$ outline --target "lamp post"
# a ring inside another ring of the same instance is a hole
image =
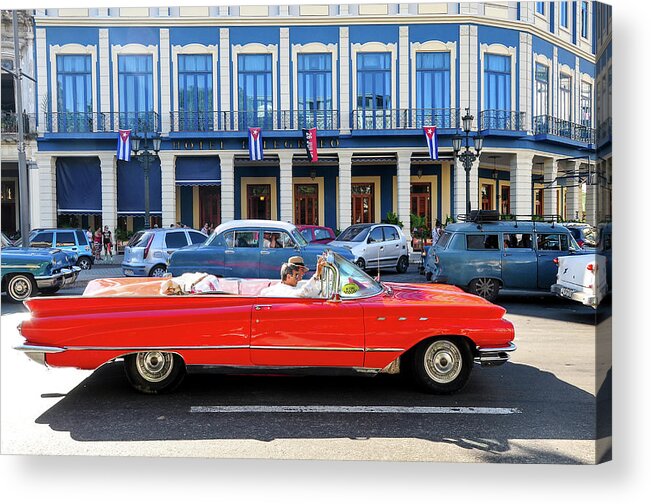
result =
[[[159,134],[155,132],[150,138],[145,130],[142,136],[133,135],[131,139],[131,144],[134,155],[143,166],[145,190],[145,221],[144,225],[145,229],[150,229],[150,202],[149,175],[150,163],[156,159],[161,146],[161,138]]]
[[[461,153],[463,137],[459,135],[453,136],[452,140],[455,162],[456,158],[460,158],[463,164],[466,176],[466,213],[468,217],[471,213],[470,190],[470,172],[472,167],[472,163],[478,159],[483,145],[483,138],[479,134],[474,137],[474,146],[475,152],[473,153],[470,149],[469,139],[474,117],[470,115],[469,108],[466,108],[466,113],[462,118],[463,126],[463,130],[465,134],[465,150]]]

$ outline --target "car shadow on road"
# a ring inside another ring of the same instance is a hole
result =
[[[511,363],[492,369],[476,367],[467,386],[456,395],[440,396],[420,393],[400,375],[381,375],[376,377],[223,375],[208,373],[190,374],[175,393],[164,395],[144,395],[133,391],[127,383],[121,363],[111,363],[100,368],[34,421],[56,431],[67,432],[77,441],[254,440],[267,442],[278,439],[365,439],[369,438],[416,439],[447,443],[478,452],[486,462],[575,464],[583,462],[554,450],[529,452],[521,447],[514,451],[511,440],[594,440],[597,433],[595,396],[562,381],[552,374],[526,365]],[[239,406],[243,405],[295,405],[486,407],[517,408],[520,413],[499,415],[469,414],[317,413],[192,413],[191,408],[199,406]],[[602,419],[598,436],[606,436],[611,432],[610,419]],[[50,394],[63,392],[44,389]]]

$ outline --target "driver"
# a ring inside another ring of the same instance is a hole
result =
[[[265,288],[260,292],[260,296],[269,297],[302,297],[315,298],[320,297],[320,292],[321,288],[320,281],[323,268],[326,262],[325,258],[319,256],[316,273],[306,282],[300,286],[297,286],[306,271],[310,270],[305,265],[301,256],[293,256],[289,258],[288,262],[283,264],[281,268],[281,282],[272,286]]]

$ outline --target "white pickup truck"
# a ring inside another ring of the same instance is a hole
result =
[[[595,254],[583,254],[581,255],[563,256],[557,258],[558,264],[557,282],[551,286],[551,291],[561,297],[574,300],[595,309],[608,292],[608,287],[606,279],[606,256]]]

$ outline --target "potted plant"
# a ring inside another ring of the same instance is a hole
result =
[[[427,244],[427,239],[431,245],[431,232],[427,226],[427,222],[426,218],[412,213],[410,216],[412,237],[412,247],[414,251],[418,251],[422,250],[423,246]]]

